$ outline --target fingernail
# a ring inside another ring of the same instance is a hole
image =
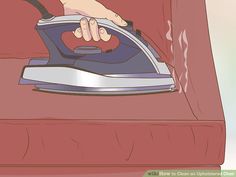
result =
[[[86,19],[84,17],[82,20],[81,18],[81,23],[86,24]]]
[[[104,29],[100,29],[100,33],[103,34],[104,34]]]
[[[125,26],[129,25],[128,24],[126,21],[122,20],[123,25]]]
[[[94,25],[95,23],[95,19],[91,18],[93,19],[90,19],[90,24]]]

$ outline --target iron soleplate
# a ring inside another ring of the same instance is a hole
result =
[[[45,92],[62,94],[81,95],[130,95],[145,94],[158,93],[167,92],[171,92],[175,91],[175,87],[174,89],[172,85],[165,86],[151,87],[126,88],[98,88],[80,87],[76,87],[64,85],[52,84],[48,84],[44,85],[36,85],[35,88],[36,91],[40,91]]]

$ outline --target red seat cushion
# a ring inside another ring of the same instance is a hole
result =
[[[225,130],[223,121],[201,121],[196,119],[183,93],[176,92],[170,93],[154,94],[130,96],[97,96],[65,95],[51,94],[40,92],[32,91],[33,86],[27,86],[17,85],[21,71],[27,60],[3,60],[0,60],[0,69],[1,73],[0,78],[2,82],[0,96],[0,139],[1,143],[0,154],[0,164],[110,164],[164,164],[168,165],[173,164],[221,164],[223,161]]]

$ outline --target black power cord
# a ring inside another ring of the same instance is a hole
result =
[[[24,0],[34,6],[41,14],[42,15],[42,19],[49,19],[55,16],[48,12],[48,10],[37,0]]]

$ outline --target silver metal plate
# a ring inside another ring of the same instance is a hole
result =
[[[169,76],[165,77],[155,78],[150,77],[144,78],[131,78],[113,77],[89,72],[69,67],[56,67],[58,66],[52,67],[32,66],[30,67],[26,67],[23,74],[23,79],[34,81],[47,83],[64,85],[80,87],[99,88],[126,88],[149,87],[157,87],[169,85],[175,85],[173,78]]]

